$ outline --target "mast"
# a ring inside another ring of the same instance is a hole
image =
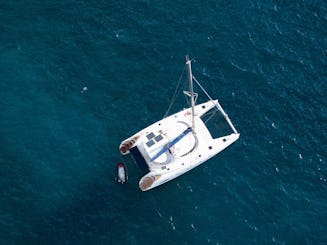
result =
[[[195,103],[194,99],[193,82],[193,78],[191,64],[191,60],[189,59],[189,55],[187,55],[185,56],[186,60],[186,64],[188,68],[188,75],[189,83],[190,95],[191,93],[190,97],[192,112],[192,130],[194,130],[194,109]]]

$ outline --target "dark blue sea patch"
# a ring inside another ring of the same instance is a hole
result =
[[[320,1],[291,2],[287,1],[245,1],[241,3],[221,1],[169,1],[64,1],[7,1],[0,4],[0,239],[3,244],[145,244],[153,243],[176,244],[327,244],[327,225],[326,174],[327,130],[326,41],[327,5]],[[156,189],[143,193],[138,188],[138,181],[142,174],[129,157],[122,157],[117,150],[121,141],[149,124],[161,119],[167,109],[183,66],[185,53],[194,57],[193,72],[214,98],[218,98],[241,134],[240,139],[232,146],[214,158],[188,173]],[[129,182],[122,187],[114,183],[114,172],[117,161],[125,161],[129,171]]]

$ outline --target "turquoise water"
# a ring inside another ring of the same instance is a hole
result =
[[[327,72],[327,4],[323,1],[204,1],[4,1],[0,2],[0,238],[1,244],[327,244]],[[240,139],[225,151],[194,170],[156,189],[143,193],[138,188],[138,180],[142,175],[130,158],[119,156],[118,145],[122,140],[163,116],[166,110],[183,66],[186,52],[195,58],[194,73],[214,98],[218,98],[241,134]],[[117,161],[125,161],[129,171],[129,183],[120,187],[114,181],[114,171]]]

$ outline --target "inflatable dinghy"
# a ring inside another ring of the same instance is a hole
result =
[[[117,168],[117,175],[116,179],[118,183],[122,184],[126,183],[128,179],[127,170],[126,166],[122,163],[118,163]]]

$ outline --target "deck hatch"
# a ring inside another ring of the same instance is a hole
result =
[[[158,142],[162,140],[163,138],[163,136],[162,135],[158,135],[155,137],[155,141]]]
[[[147,135],[146,136],[148,140],[150,140],[155,137],[155,134],[152,132]]]
[[[149,147],[150,147],[155,144],[155,141],[151,139],[152,140],[150,140],[145,144]]]

